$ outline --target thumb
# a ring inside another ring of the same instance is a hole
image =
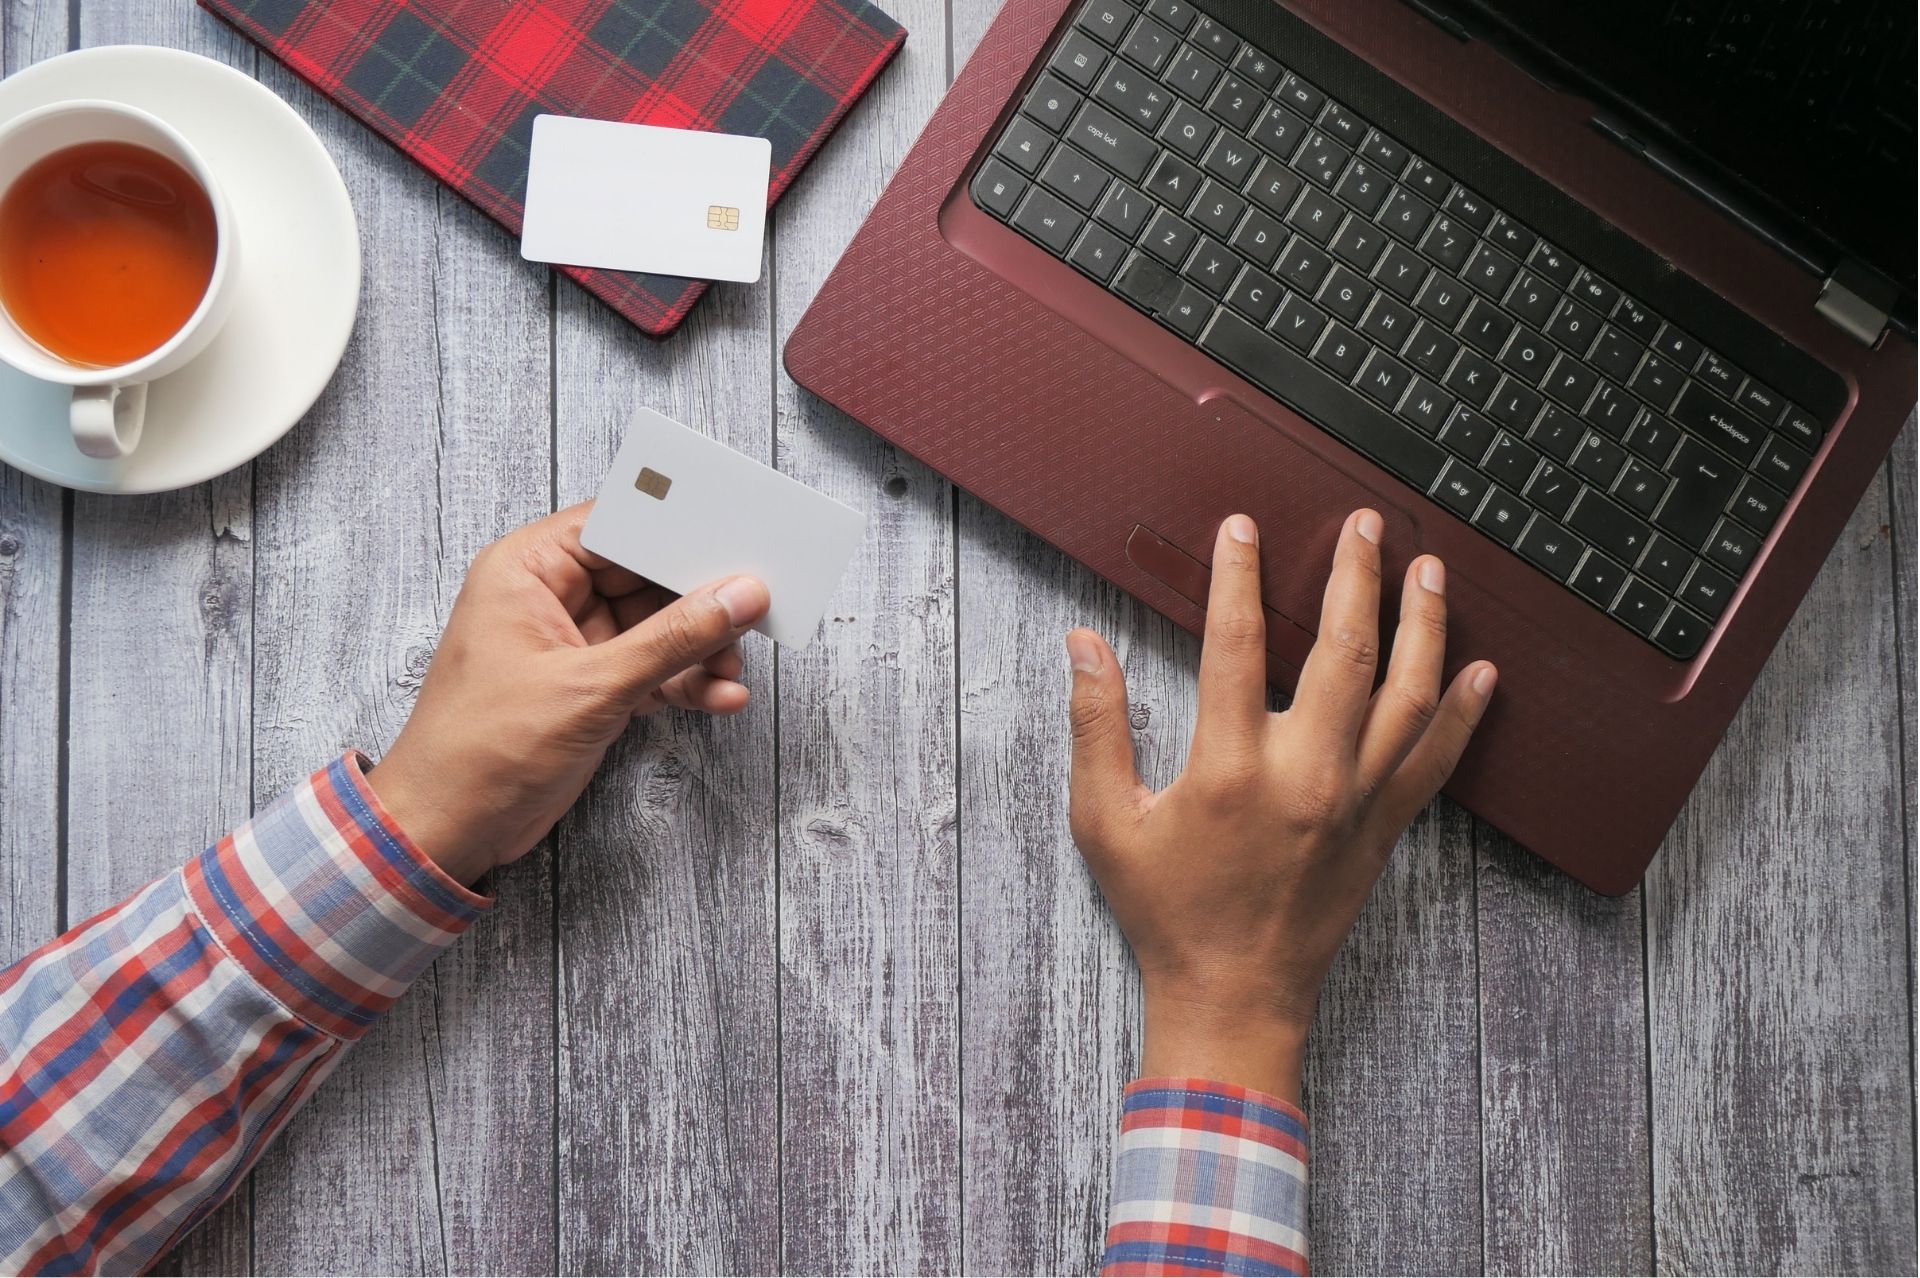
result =
[[[1070,823],[1075,840],[1083,852],[1100,843],[1126,818],[1138,812],[1147,791],[1135,768],[1124,676],[1107,643],[1089,629],[1075,629],[1065,638],[1073,673],[1070,719],[1072,742],[1070,789]]]
[[[735,576],[708,584],[671,602],[638,624],[597,646],[594,650],[610,692],[631,703],[650,694],[671,677],[698,664],[735,642],[745,629],[765,616],[771,602],[766,586],[751,576]]]

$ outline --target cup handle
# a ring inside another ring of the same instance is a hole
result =
[[[138,444],[143,428],[147,387],[144,382],[125,386],[86,386],[74,388],[71,403],[70,424],[76,446],[87,457],[111,459],[129,455]]]

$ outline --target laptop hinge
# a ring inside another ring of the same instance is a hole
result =
[[[1872,270],[1851,259],[1842,259],[1826,278],[1816,303],[1816,309],[1824,318],[1863,345],[1873,347],[1878,343],[1889,322],[1889,313],[1897,294],[1895,287]]]

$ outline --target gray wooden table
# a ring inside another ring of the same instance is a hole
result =
[[[233,33],[180,0],[6,0],[7,71],[77,45],[135,41],[191,48],[255,73],[313,123],[346,175],[366,255],[361,312],[348,357],[308,420],[253,465],[192,490],[137,500],[67,493],[0,467],[0,934],[8,959],[167,870],[345,746],[381,749],[401,725],[469,557],[495,535],[593,491],[635,403],[651,404],[870,512],[873,528],[819,646],[801,653],[748,645],[754,709],[724,725],[666,715],[635,731],[549,843],[499,878],[499,906],[360,1044],[230,1203],[168,1263],[190,1271],[1084,1271],[1098,1252],[1116,1094],[1136,1060],[1138,995],[1128,956],[1071,849],[1064,818],[1064,630],[1085,622],[1114,637],[1132,682],[1145,771],[1164,781],[1179,768],[1192,715],[1193,641],[793,386],[778,369],[779,346],[990,18],[994,0],[892,0],[907,50],[778,208],[762,283],[718,288],[670,343],[650,344],[590,297],[522,262],[511,239]],[[1913,1006],[1915,459],[1912,429],[1851,525],[1640,890],[1617,901],[1593,897],[1445,801],[1410,832],[1331,977],[1310,1067],[1314,1260],[1323,1271],[1908,1271],[1916,1265]]]

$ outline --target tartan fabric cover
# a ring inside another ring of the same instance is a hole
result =
[[[230,23],[515,234],[521,229],[533,118],[544,113],[762,136],[773,146],[769,204],[776,200],[904,42],[905,29],[863,0],[199,0],[203,6]],[[652,337],[670,334],[708,285],[706,281],[589,268],[559,267]]]

